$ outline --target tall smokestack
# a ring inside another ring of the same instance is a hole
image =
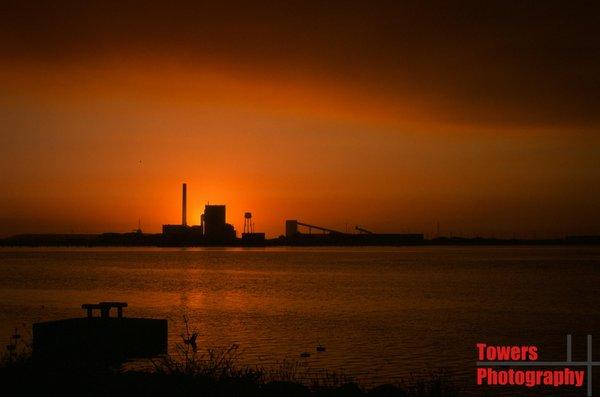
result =
[[[183,183],[182,188],[182,226],[187,226],[186,214],[187,210],[187,187],[186,183]]]

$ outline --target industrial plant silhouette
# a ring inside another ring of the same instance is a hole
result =
[[[182,189],[182,219],[181,224],[165,224],[162,228],[162,232],[163,242],[168,245],[192,244],[229,244],[237,242],[237,235],[234,226],[226,222],[226,205],[205,205],[204,213],[200,216],[200,225],[188,225],[187,218],[187,185],[183,182]],[[242,242],[250,244],[265,244],[265,233],[255,233],[253,230],[252,215],[249,211],[244,214],[245,220],[244,231],[242,234]]]
[[[264,232],[255,232],[252,212],[244,212],[244,229],[239,238],[233,225],[227,222],[226,205],[206,204],[197,224],[188,225],[187,212],[187,183],[182,184],[181,224],[163,224],[161,233],[143,233],[140,227],[132,233],[77,234],[24,234],[0,239],[0,245],[5,246],[186,246],[325,246],[392,246],[415,245],[451,245],[528,244],[600,244],[600,236],[568,236],[563,238],[530,240],[486,238],[443,237],[439,236],[426,240],[423,233],[377,233],[357,225],[352,232],[345,232],[292,219],[285,220],[285,234],[268,240]]]
[[[265,233],[255,232],[251,212],[245,212],[244,217],[244,231],[241,235],[241,240],[238,240],[235,228],[230,224],[226,222],[226,205],[205,205],[204,212],[201,216],[199,225],[188,225],[187,218],[187,185],[183,182],[182,189],[182,219],[181,224],[174,225],[168,224],[162,226],[162,238],[164,244],[169,245],[192,244],[207,245],[239,243],[243,245],[266,245]],[[370,245],[411,244],[421,242],[424,238],[423,234],[376,234],[356,226],[357,234],[346,233],[323,227],[300,222],[296,220],[286,220],[285,225],[286,234],[283,240],[290,244],[299,245],[326,245],[330,244],[353,245]],[[308,227],[308,233],[300,233],[299,226]],[[311,233],[316,229],[318,233]]]

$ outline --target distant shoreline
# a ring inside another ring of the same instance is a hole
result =
[[[434,246],[521,246],[525,245],[548,246],[571,245],[600,245],[600,236],[568,236],[563,238],[545,239],[506,239],[477,237],[473,238],[461,237],[442,237],[404,242],[377,240],[371,241],[347,240],[325,236],[313,236],[309,238],[298,238],[290,239],[282,236],[278,238],[266,239],[260,242],[250,242],[239,239],[223,242],[188,242],[176,243],[166,240],[162,234],[122,233],[104,233],[100,234],[22,234],[0,239],[0,247],[276,247],[280,246],[301,247],[340,246]]]

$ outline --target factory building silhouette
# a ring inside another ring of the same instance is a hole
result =
[[[188,225],[187,218],[187,185],[183,182],[182,189],[182,217],[181,224],[167,224],[162,227],[162,244],[167,245],[179,246],[192,245],[266,245],[265,233],[254,232],[254,223],[250,212],[244,213],[244,231],[238,240],[235,228],[226,221],[226,205],[205,205],[203,214],[201,215],[199,225]],[[354,230],[359,233],[348,233],[294,220],[286,220],[285,227],[286,234],[271,243],[281,243],[293,245],[401,245],[420,244],[424,239],[423,234],[384,234],[374,233],[357,225]],[[300,226],[308,229],[308,233],[299,231]]]
[[[238,242],[235,228],[230,224],[226,222],[226,206],[206,204],[203,213],[200,218],[200,225],[188,225],[187,220],[187,184],[183,182],[182,189],[182,219],[181,224],[169,224],[163,225],[162,230],[163,242],[168,245],[194,245],[199,244],[216,245],[220,244],[227,245]],[[265,233],[253,233],[253,226],[251,230],[245,231],[242,235],[242,242],[252,243],[256,244],[265,242]],[[251,213],[247,212],[244,219],[251,218]]]
[[[299,220],[286,220],[285,225],[285,242],[290,245],[358,245],[362,246],[371,245],[410,245],[421,244],[424,240],[424,235],[420,233],[406,233],[402,234],[394,233],[375,233],[359,226],[355,226],[355,230],[359,233],[348,233],[298,221]],[[307,229],[308,233],[299,231],[301,226]],[[313,234],[313,230],[318,231]]]

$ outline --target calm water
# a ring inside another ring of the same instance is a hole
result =
[[[574,333],[575,359],[585,359],[585,333],[596,334],[596,346],[600,346],[600,247],[419,247],[409,248],[189,249],[0,249],[0,337],[7,340],[12,328],[30,329],[31,322],[84,315],[80,303],[107,300],[122,300],[130,303],[125,315],[169,318],[170,344],[180,341],[183,315],[187,315],[200,334],[201,345],[220,346],[239,343],[245,362],[268,366],[285,359],[301,360],[309,367],[339,370],[367,382],[388,381],[437,369],[447,369],[468,385],[474,383],[475,342],[533,344],[541,346],[541,360],[565,360],[565,334]],[[320,343],[327,347],[326,353],[316,353],[315,347]],[[313,352],[307,360],[298,356],[305,351]],[[600,358],[600,349],[594,348],[595,359]]]

